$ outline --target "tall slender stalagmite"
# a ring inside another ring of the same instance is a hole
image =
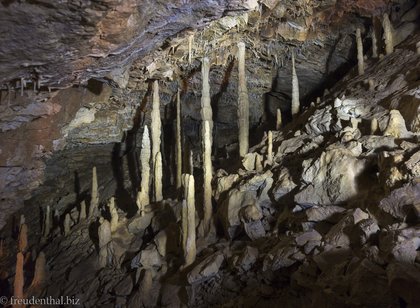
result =
[[[358,68],[358,73],[359,75],[363,75],[364,73],[364,62],[363,49],[363,45],[361,35],[361,31],[358,27],[356,30],[356,40],[357,50]]]
[[[52,215],[51,210],[49,204],[46,208],[44,216],[44,223],[43,236],[47,238],[50,233],[52,225]]]
[[[80,205],[79,219],[79,223],[80,222],[86,219],[87,215],[86,214],[86,202],[83,200]]]
[[[35,265],[34,275],[33,279],[29,288],[33,290],[35,288],[41,287],[44,283],[46,279],[46,258],[44,253],[40,252],[36,260]]]
[[[15,299],[23,299],[24,297],[24,290],[23,292],[24,284],[24,272],[23,268],[24,264],[24,257],[23,253],[19,252],[18,252],[15,272],[14,283],[14,292],[13,294]],[[16,305],[13,307],[23,307],[23,305]]]
[[[117,230],[119,218],[117,209],[115,203],[115,198],[113,197],[112,196],[108,202],[108,206],[111,217],[111,220],[110,224],[111,228],[111,232],[113,232]]]
[[[273,161],[273,146],[272,139],[273,141],[272,131],[268,131],[267,146],[267,163],[268,165],[272,165]]]
[[[104,219],[101,217],[100,221],[100,225],[98,230],[99,244],[99,257],[98,264],[99,262],[99,267],[102,268],[108,265],[109,261],[108,250],[108,245],[111,241],[112,240],[111,233],[111,226],[108,220]]]
[[[210,90],[209,79],[210,63],[208,58],[204,56],[202,63],[202,87],[201,108],[201,112],[200,110],[202,122],[203,121],[209,121],[210,129],[211,134],[210,135],[212,139],[213,126],[212,111],[211,105]]]
[[[203,196],[204,198],[203,202],[204,212],[203,227],[204,235],[208,234],[210,227],[212,212],[212,189],[211,185],[212,177],[212,170],[211,151],[212,147],[210,135],[210,127],[208,121],[204,121],[203,126],[202,146],[203,152],[203,156],[204,188]]]
[[[282,126],[282,117],[281,110],[279,109],[277,109],[276,120],[276,130],[280,130]]]
[[[386,12],[383,16],[382,24],[384,32],[383,37],[383,38],[385,42],[385,50],[387,55],[391,54],[392,53],[394,49],[393,36],[393,29],[387,13]]]
[[[151,154],[149,133],[147,124],[144,129],[142,140],[141,152],[140,156],[141,170],[141,185],[138,192],[137,197],[137,201],[136,201],[140,214],[142,215],[144,210],[144,206],[148,205],[150,202],[149,196],[150,174],[150,158]]]
[[[298,114],[300,109],[300,103],[299,84],[298,79],[295,67],[295,60],[294,51],[292,54],[292,101],[291,108],[292,116],[294,116]]]
[[[65,216],[64,223],[63,222],[63,227],[64,235],[67,236],[70,232],[70,226],[71,220],[70,215],[68,212]]]
[[[151,131],[152,151],[151,155],[152,159],[152,168],[154,165],[154,161],[158,152],[160,152],[161,140],[161,127],[160,106],[159,89],[159,85],[156,79],[153,84],[153,101],[151,115]]]
[[[183,174],[184,193],[186,201],[183,203],[182,214],[182,234],[184,257],[184,267],[191,265],[195,261],[196,255],[196,242],[195,209],[195,186],[194,176],[187,174]]]
[[[89,211],[89,218],[91,218],[97,214],[99,203],[98,185],[97,178],[97,173],[96,166],[94,166],[92,170],[92,184],[91,199]]]
[[[182,157],[181,126],[181,107],[180,90],[179,88],[177,93],[176,108],[176,170],[176,185],[177,189],[180,189],[182,184],[181,185],[182,169]]]
[[[26,224],[24,222],[20,227],[18,241],[18,251],[24,253],[27,251],[28,247],[28,228]]]
[[[154,201],[159,202],[163,200],[162,189],[162,159],[161,152],[157,152],[155,159],[154,168]]]
[[[249,147],[249,100],[246,81],[245,70],[245,44],[242,42],[238,42],[238,76],[239,80],[238,85],[238,117],[239,139],[239,151],[240,157],[244,157],[248,153]]]
[[[375,28],[376,27],[372,26],[372,33],[371,31],[372,39],[372,58],[378,58],[378,45],[376,33]]]

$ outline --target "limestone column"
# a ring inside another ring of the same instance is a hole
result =
[[[152,166],[154,166],[154,161],[158,152],[160,152],[161,140],[161,127],[160,106],[159,89],[159,85],[156,79],[153,84],[153,99],[151,115],[151,132],[152,150],[151,154],[152,160]]]
[[[112,240],[111,235],[111,226],[109,222],[105,219],[101,218],[100,221],[100,225],[98,230],[99,244],[99,259],[98,261],[100,269],[108,265],[108,245],[111,241]]]
[[[110,225],[111,227],[111,232],[113,232],[117,229],[118,225],[119,218],[117,209],[115,205],[115,198],[113,197],[111,197],[108,203],[108,205],[111,217],[111,221]]]
[[[299,84],[297,75],[295,67],[295,57],[293,52],[292,55],[292,103],[291,108],[292,116],[296,116],[299,112],[300,108],[300,103]]]
[[[178,89],[176,104],[176,185],[177,189],[180,189],[182,184],[181,185],[182,169],[182,158],[181,125],[181,108],[180,89]]]
[[[195,187],[194,176],[185,173],[183,180],[184,186],[185,201],[183,202],[182,213],[182,233],[184,256],[184,267],[191,265],[195,261],[196,255],[196,246],[195,211]]]
[[[19,235],[18,240],[18,251],[24,253],[27,251],[28,247],[28,228],[26,224],[24,222],[20,227]]]
[[[203,202],[204,212],[203,227],[204,235],[208,234],[210,228],[212,212],[212,189],[211,185],[212,177],[212,170],[211,151],[212,147],[210,135],[210,127],[208,121],[204,121],[203,126],[202,146],[203,150],[203,161],[204,183],[203,191],[204,198]]]
[[[211,102],[210,93],[209,77],[210,65],[209,58],[205,57],[202,62],[202,87],[201,108],[201,112],[200,110],[202,122],[203,121],[209,121],[211,137],[212,137],[213,125]]]
[[[243,42],[239,42],[238,45],[238,103],[238,117],[239,139],[239,153],[240,157],[244,157],[248,153],[249,147],[249,100],[246,81],[245,70],[245,45]]]
[[[24,298],[24,294],[23,290],[24,286],[24,272],[23,268],[24,264],[24,257],[23,253],[19,252],[18,251],[17,258],[16,267],[14,281],[14,292],[13,294],[15,299],[22,299]],[[23,305],[16,305],[13,307],[23,307]]]
[[[281,129],[282,125],[282,117],[281,110],[279,109],[277,109],[276,120],[276,129],[277,131]]]
[[[162,189],[162,159],[161,152],[157,152],[155,159],[154,168],[154,201],[159,202],[163,200]]]
[[[99,203],[98,185],[97,178],[97,173],[96,166],[94,166],[92,170],[92,186],[91,199],[89,211],[89,218],[91,218],[96,215],[97,215]]]
[[[383,16],[382,24],[384,32],[383,37],[383,38],[385,42],[385,50],[387,55],[391,54],[392,53],[394,49],[393,36],[393,29],[387,13],[386,12]]]
[[[364,62],[363,49],[363,45],[361,35],[361,30],[358,28],[357,27],[356,34],[356,40],[357,50],[358,68],[358,73],[359,75],[363,75],[364,73]]]
[[[144,129],[142,140],[141,152],[140,156],[141,170],[141,185],[138,192],[137,197],[136,204],[137,204],[140,215],[144,215],[144,207],[150,203],[149,195],[150,175],[150,158],[151,154],[149,133],[147,124]]]
[[[33,289],[43,285],[46,279],[46,258],[44,253],[40,252],[36,260],[35,265],[34,276],[29,289]]]

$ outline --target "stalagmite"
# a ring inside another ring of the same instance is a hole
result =
[[[372,39],[372,58],[378,58],[378,44],[376,34],[375,28],[373,26],[372,28],[372,33],[371,31]]]
[[[188,60],[189,64],[192,64],[192,49],[194,40],[194,36],[192,33],[190,36],[189,34],[188,41],[188,52],[189,50],[188,56]]]
[[[26,219],[24,215],[22,214],[20,217],[20,226],[21,226],[26,223]]]
[[[111,226],[108,220],[101,218],[100,221],[100,225],[98,230],[99,244],[99,259],[98,263],[100,268],[107,266],[108,262],[108,245],[111,241],[112,240],[111,235]]]
[[[255,158],[255,168],[257,172],[261,172],[263,171],[262,156],[258,154],[257,154]]]
[[[212,139],[213,125],[211,102],[210,93],[209,77],[210,65],[209,58],[205,57],[202,62],[202,89],[201,106],[201,110],[200,112],[202,121],[208,121],[210,126],[210,135]]]
[[[177,189],[180,189],[182,184],[181,185],[182,169],[182,157],[181,126],[181,105],[180,94],[180,90],[178,90],[176,104],[176,185]]]
[[[281,110],[279,109],[277,109],[276,120],[276,129],[277,131],[281,129],[282,125],[282,117]]]
[[[144,215],[144,207],[150,203],[149,195],[150,175],[150,158],[151,154],[150,145],[150,141],[148,128],[149,127],[145,126],[143,134],[140,158],[141,168],[141,185],[139,191],[137,195],[137,201],[136,201],[139,211],[140,215]]]
[[[68,212],[65,216],[64,223],[63,222],[64,228],[63,227],[64,231],[64,235],[67,236],[70,232],[70,224],[71,220],[70,215]]]
[[[91,218],[97,215],[98,208],[99,204],[98,183],[97,178],[97,172],[96,167],[95,165],[92,169],[92,184],[91,199],[89,211],[89,218]]]
[[[20,227],[18,242],[18,251],[24,253],[27,251],[28,247],[28,228],[26,224],[24,222]]]
[[[266,164],[271,165],[272,165],[273,161],[273,148],[272,139],[273,139],[272,135],[272,131],[268,131],[267,146],[267,157]]]
[[[294,116],[298,114],[300,109],[300,100],[299,95],[300,97],[299,90],[299,84],[297,75],[295,67],[295,57],[293,52],[292,54],[292,101],[291,108],[292,116]]]
[[[377,133],[378,129],[378,122],[377,118],[373,118],[371,121],[371,135],[375,135]]]
[[[358,28],[356,31],[356,40],[357,50],[358,68],[358,73],[359,75],[363,75],[364,73],[364,64],[363,49],[363,45],[361,35],[361,30]]]
[[[159,84],[156,79],[153,84],[153,101],[151,115],[151,134],[152,150],[151,154],[152,160],[152,167],[154,167],[154,161],[158,152],[160,152],[161,140],[161,124],[160,107],[159,88]]]
[[[44,237],[48,237],[49,234],[51,229],[51,221],[52,223],[51,210],[49,204],[46,208],[44,219],[44,226],[43,235]]]
[[[187,174],[183,174],[184,195],[186,200],[183,201],[182,214],[182,239],[184,258],[184,267],[191,265],[195,261],[196,255],[196,246],[195,211],[195,187],[194,176]]]
[[[157,152],[155,159],[154,168],[154,201],[159,202],[163,200],[162,189],[162,159],[161,152]]]
[[[386,55],[388,55],[392,53],[394,49],[393,36],[393,29],[387,13],[386,12],[383,16],[382,24],[384,32],[383,37],[383,38],[385,42],[385,49]]]
[[[242,42],[238,42],[238,76],[239,80],[238,85],[238,117],[239,139],[239,153],[240,157],[244,157],[248,153],[249,147],[249,100],[246,81],[245,70],[245,44]]]
[[[23,253],[19,252],[18,251],[17,257],[15,274],[14,281],[14,292],[13,294],[14,298],[18,299],[22,299],[24,298],[24,294],[23,290],[24,286],[24,272],[23,268],[24,264],[24,257]],[[15,307],[23,307],[23,305],[15,305]]]
[[[192,174],[194,173],[194,167],[193,152],[194,151],[190,150],[188,160],[189,158],[189,173]]]
[[[43,285],[46,279],[46,258],[44,253],[40,252],[36,260],[35,265],[34,276],[30,286],[29,289],[34,289]]]
[[[350,121],[351,121],[351,125],[353,129],[357,129],[360,122],[361,124],[362,120],[359,118],[351,118]]]
[[[79,222],[80,222],[86,219],[87,218],[86,209],[86,202],[83,200],[80,205]]]
[[[212,212],[212,188],[211,184],[212,178],[212,170],[211,151],[212,147],[210,135],[210,127],[208,121],[204,121],[203,126],[202,146],[203,150],[203,162],[204,182],[203,186],[204,190],[203,194],[204,200],[203,199],[204,215],[203,223],[204,231],[204,235],[208,234],[210,228]]]
[[[117,229],[118,225],[119,218],[117,209],[115,205],[115,198],[113,197],[112,196],[108,202],[108,206],[111,217],[111,232],[113,232]]]

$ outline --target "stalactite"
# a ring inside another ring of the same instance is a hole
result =
[[[177,189],[181,188],[182,166],[182,157],[181,126],[181,103],[180,94],[180,90],[179,88],[177,93],[176,108],[176,170],[176,185]]]
[[[373,26],[372,28],[372,33],[371,31],[372,39],[372,58],[378,58],[378,44],[376,34],[375,28]]]
[[[44,237],[48,237],[50,233],[52,225],[51,226],[52,219],[51,214],[51,210],[49,204],[46,208],[45,214],[44,217],[44,228],[43,233]]]
[[[195,208],[195,184],[194,177],[189,174],[184,174],[183,177],[184,191],[184,195],[186,200],[183,204],[182,211],[182,238],[183,242],[184,262],[184,267],[191,265],[195,261],[196,255],[196,241]]]
[[[111,221],[110,224],[111,228],[111,232],[113,232],[117,230],[119,218],[117,209],[115,205],[115,198],[113,197],[111,197],[108,202],[108,206],[111,217]]]
[[[14,281],[14,293],[13,295],[15,299],[23,299],[24,297],[24,290],[23,292],[24,284],[24,272],[23,268],[24,264],[24,256],[22,252],[18,252],[17,257],[15,274]],[[13,307],[23,307],[23,305],[16,305]]]
[[[358,27],[356,30],[356,40],[357,50],[358,68],[358,73],[359,75],[363,75],[364,73],[364,62],[363,49],[363,45],[361,35],[361,31]]]
[[[273,163],[273,146],[272,139],[273,139],[272,135],[272,131],[268,131],[267,142],[267,157],[266,164],[268,165],[272,165]]]
[[[64,235],[67,236],[70,232],[70,221],[71,223],[70,215],[68,212],[65,216],[64,223],[63,222],[64,228],[63,226],[64,231]]]
[[[371,135],[375,135],[377,133],[378,129],[378,122],[377,118],[373,118],[371,121]]]
[[[92,169],[92,184],[91,199],[89,211],[89,218],[91,218],[97,215],[99,203],[99,194],[98,189],[97,172],[96,167],[95,165]]]
[[[24,253],[27,251],[28,247],[28,228],[26,224],[24,222],[20,227],[19,235],[18,240],[18,251]]]
[[[162,160],[161,151],[156,154],[154,166],[154,200],[155,202],[159,202],[163,200],[162,189]]]
[[[137,197],[137,201],[136,201],[138,208],[139,214],[142,215],[144,214],[144,207],[150,203],[149,195],[150,175],[150,158],[151,154],[149,133],[147,124],[144,129],[142,140],[141,152],[140,156],[141,170],[141,185],[138,192]]]
[[[209,58],[205,57],[202,62],[202,89],[201,106],[201,110],[200,112],[202,121],[208,121],[210,126],[211,138],[212,138],[213,127],[212,110],[211,105],[210,90],[209,77],[210,65]]]
[[[393,29],[387,13],[386,12],[383,16],[382,24],[384,32],[383,37],[383,38],[385,42],[385,49],[386,55],[388,55],[392,53],[394,49],[393,36]]]
[[[300,108],[300,103],[299,84],[297,75],[295,67],[295,57],[293,52],[292,55],[292,101],[291,108],[292,116],[296,116],[299,112]]]
[[[188,41],[188,52],[189,50],[188,56],[188,60],[189,64],[192,64],[192,52],[194,39],[194,35],[192,33],[190,36],[189,34]]]
[[[247,86],[246,82],[245,67],[245,44],[242,42],[238,42],[238,79],[239,77],[238,86],[238,117],[239,139],[239,153],[240,157],[244,157],[248,153],[249,149],[249,100]]]
[[[210,229],[211,220],[212,214],[212,188],[211,184],[212,178],[212,170],[211,151],[212,147],[210,135],[210,127],[208,121],[203,121],[203,128],[202,144],[203,154],[203,164],[204,182],[203,186],[204,190],[203,194],[204,199],[203,202],[204,212],[203,227],[204,235],[207,235]]]
[[[80,204],[79,221],[80,222],[86,219],[87,218],[86,207],[86,202],[83,200]]]
[[[152,160],[151,165],[152,163],[152,170],[154,170],[154,161],[158,152],[160,152],[161,142],[161,122],[160,107],[159,88],[159,84],[156,79],[153,84],[153,101],[151,115],[151,132],[152,150],[151,154]]]
[[[281,110],[279,109],[277,109],[276,120],[276,129],[277,131],[281,129],[282,125],[282,117]]]
[[[111,235],[111,226],[108,220],[104,219],[101,217],[100,221],[100,225],[98,230],[99,244],[99,258],[98,263],[100,268],[107,266],[108,262],[108,245],[111,241],[112,240]]]

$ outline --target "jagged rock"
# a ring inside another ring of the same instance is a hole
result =
[[[128,275],[116,285],[114,289],[115,294],[121,296],[126,296],[130,294],[133,288],[133,281],[131,276],[129,275]]]
[[[389,196],[382,200],[379,204],[379,209],[397,219],[404,221],[408,220],[415,221],[417,220],[417,215],[415,205],[420,203],[420,183],[412,183],[405,186],[401,188],[393,190]]]
[[[129,232],[135,234],[143,232],[150,224],[153,217],[154,217],[154,212],[149,212],[151,213],[146,213],[142,216],[138,215],[131,219],[128,224],[128,228]]]
[[[259,253],[258,249],[254,247],[248,246],[246,246],[240,256],[235,260],[234,265],[237,268],[243,271],[249,271],[258,259]]]
[[[361,142],[364,148],[365,148],[370,151],[375,150],[381,149],[384,150],[392,150],[397,148],[397,144],[395,142],[395,138],[391,136],[374,136],[368,135],[370,136],[364,136],[359,139],[359,142]]]
[[[417,255],[417,251],[420,246],[420,230],[417,228],[408,228],[401,230],[392,230],[388,232],[380,234],[379,241],[379,247],[386,259],[390,262],[394,261],[406,263],[414,263]]]
[[[293,179],[289,172],[287,168],[282,168],[278,177],[274,185],[272,192],[275,200],[278,201],[282,197],[291,191],[297,186],[293,181]]]
[[[420,151],[418,151],[412,155],[405,163],[406,168],[408,169],[411,174],[412,177],[416,178],[420,178]]]
[[[345,211],[345,209],[341,207],[337,206],[330,206],[326,207],[314,207],[307,209],[304,213],[307,221],[316,222],[324,221],[328,221],[334,223],[338,222],[340,215],[339,214]]]
[[[308,137],[308,135],[304,134],[306,135],[302,135],[282,141],[277,151],[276,157],[292,153],[294,153],[303,146],[305,145],[305,141]]]
[[[249,205],[241,209],[239,215],[244,227],[245,232],[251,240],[255,240],[264,236],[265,236],[265,231],[264,227],[260,221],[263,217],[260,207],[256,204],[254,205]]]
[[[229,190],[233,187],[234,183],[238,181],[240,175],[236,174],[231,174],[229,175],[217,177],[217,183],[216,188],[214,194],[216,200],[219,200],[221,194],[228,190]]]
[[[305,126],[305,131],[310,135],[316,136],[330,131],[331,124],[332,120],[332,116],[331,111],[332,107],[330,106],[326,106],[325,108],[316,110],[313,115],[310,116],[306,125]]]
[[[151,269],[154,267],[158,267],[161,265],[162,261],[161,257],[155,245],[154,246],[153,244],[140,251],[139,256],[139,261],[142,266],[147,269]]]
[[[303,162],[303,171],[302,176],[303,184],[301,190],[295,197],[295,202],[302,205],[331,205],[346,201],[357,195],[358,191],[357,182],[357,178],[363,170],[365,166],[365,161],[354,157],[349,150],[340,148],[324,151],[319,158],[315,160],[307,160]]]
[[[369,109],[369,105],[364,103],[364,99],[348,99],[340,100],[338,97],[334,102],[334,106],[337,112],[337,117],[342,120],[348,121],[352,118],[358,118],[364,116],[370,111]]]
[[[309,242],[315,242],[319,245],[322,238],[321,234],[315,230],[311,230],[302,233],[296,236],[294,240],[298,246],[303,246],[307,244]]]
[[[346,262],[350,259],[352,255],[351,250],[347,247],[337,247],[325,246],[324,251],[320,253],[313,257],[313,259],[319,268],[323,271],[328,271],[328,269],[336,265],[341,263]]]
[[[370,219],[365,219],[358,222],[355,227],[352,233],[352,234],[355,238],[353,242],[357,242],[358,244],[363,245],[367,243],[371,238],[372,237],[378,233],[380,229],[378,225],[374,220],[369,218]]]
[[[256,156],[260,154],[254,152],[252,153],[247,153],[242,160],[242,164],[246,171],[252,171],[256,169]]]
[[[294,243],[289,239],[283,239],[274,247],[268,252],[263,261],[263,271],[271,270],[274,271],[291,266],[298,261],[304,259],[305,256],[301,253]]]
[[[420,293],[417,291],[420,290],[420,268],[418,264],[392,263],[386,269],[389,285],[392,291],[398,295],[398,296],[402,297],[409,307],[416,307],[420,306]]]
[[[187,279],[190,284],[194,284],[203,282],[214,276],[218,274],[220,266],[221,266],[224,260],[224,255],[220,253],[216,253],[207,257],[192,269],[192,271],[187,274]]]

